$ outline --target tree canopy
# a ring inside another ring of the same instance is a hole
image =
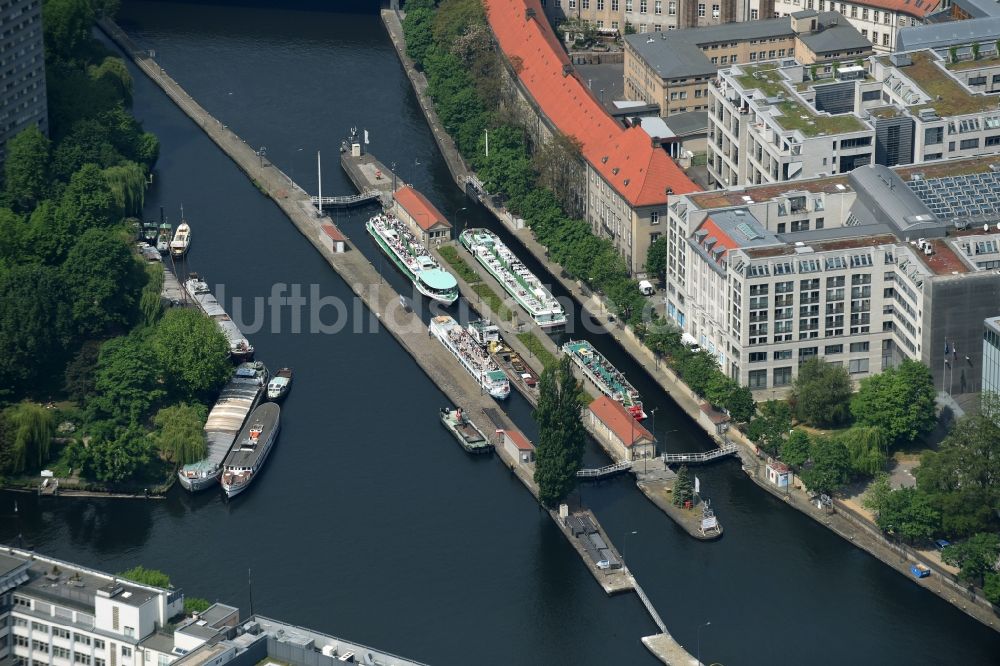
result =
[[[572,372],[572,360],[564,354],[556,365],[546,368],[540,379],[538,405],[535,411],[535,418],[539,425],[539,440],[536,450],[534,479],[539,488],[539,498],[544,506],[553,507],[566,498],[576,485],[576,473],[581,467],[586,435],[580,415],[582,398],[582,392]]]
[[[809,457],[811,464],[805,467],[799,475],[802,480],[809,489],[817,492],[829,494],[833,493],[849,481],[851,472],[850,459],[847,449],[837,438],[829,437],[816,437],[812,441]]]
[[[50,142],[36,125],[30,125],[7,142],[4,166],[5,184],[5,193],[9,201],[20,211],[30,211],[44,197],[49,184],[49,178]]]
[[[645,266],[647,271],[653,275],[659,280],[661,284],[665,282],[667,266],[668,248],[668,240],[666,235],[662,235],[650,244],[647,253],[647,257]]]
[[[982,585],[987,574],[996,574],[995,566],[1000,556],[1000,535],[993,533],[977,533],[961,543],[948,546],[942,552],[942,560],[946,563],[960,568],[959,578],[966,582]]]
[[[164,381],[173,397],[182,400],[202,399],[220,389],[232,374],[232,365],[228,358],[229,345],[225,337],[214,322],[199,311],[188,308],[175,308],[167,311],[152,331],[149,346],[159,366]]]
[[[672,503],[676,506],[683,507],[688,502],[693,501],[694,493],[693,480],[688,468],[685,464],[678,469],[676,478],[674,480],[672,490]]]
[[[207,450],[203,429],[207,413],[203,405],[180,403],[159,410],[154,419],[153,444],[165,459],[181,465],[195,462],[205,457]]]
[[[931,429],[936,421],[935,393],[929,369],[921,363],[906,359],[898,367],[890,368],[862,380],[860,389],[851,402],[851,411],[859,425],[879,427],[893,444],[906,444],[912,442]]]
[[[118,576],[137,583],[168,589],[172,587],[169,576],[165,573],[159,570],[146,568],[141,565],[138,565],[130,569],[118,573]]]
[[[914,543],[926,541],[933,537],[940,524],[940,514],[925,494],[912,487],[906,487],[883,493],[876,504],[872,504],[876,513],[876,524],[884,531],[898,535],[907,542]]]
[[[771,400],[763,403],[759,406],[759,415],[751,421],[747,431],[748,438],[762,449],[773,455],[777,455],[784,440],[791,428],[791,411],[787,403],[782,401]]]
[[[852,390],[849,374],[843,366],[831,364],[819,358],[812,358],[801,364],[793,388],[791,401],[794,406],[795,417],[800,421],[821,428],[835,427],[847,421],[851,415],[849,408]]]
[[[35,403],[23,402],[7,408],[0,416],[4,426],[0,429],[0,473],[19,473],[29,470],[39,469],[48,460],[51,443],[55,430],[55,420],[52,412]]]

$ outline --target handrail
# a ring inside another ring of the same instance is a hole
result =
[[[738,449],[737,445],[730,443],[713,450],[705,452],[672,454],[666,453],[660,457],[666,462],[683,462],[692,463],[705,462],[723,457],[732,454],[737,453]]]
[[[632,461],[625,461],[609,465],[599,468],[581,469],[576,472],[577,478],[597,478],[617,473],[623,471],[632,467]]]

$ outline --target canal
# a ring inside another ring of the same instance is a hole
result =
[[[0,541],[12,543],[19,532],[40,551],[116,572],[138,563],[170,572],[176,585],[195,595],[248,606],[247,569],[253,569],[255,610],[436,664],[503,663],[656,664],[637,639],[656,630],[633,594],[608,599],[528,492],[494,460],[468,458],[440,428],[435,413],[446,400],[386,332],[351,332],[371,318],[348,308],[346,328],[333,335],[310,334],[308,315],[297,332],[290,311],[255,307],[279,282],[350,303],[352,293],[272,203],[152,84],[134,70],[136,114],[163,144],[146,216],[158,217],[160,205],[174,221],[182,204],[194,230],[187,267],[223,289],[228,306],[238,299],[247,323],[258,310],[268,324],[251,336],[261,359],[273,366],[293,366],[297,375],[277,448],[256,487],[228,505],[214,492],[193,496],[174,491],[165,501],[55,501],[5,493],[0,508]],[[815,663],[989,664],[1000,654],[999,636],[751,484],[733,460],[697,471],[727,532],[722,541],[704,545],[689,538],[624,479],[582,489],[583,496],[615,540],[674,635],[693,653],[700,639],[703,661],[733,664]],[[339,166],[339,144],[351,126],[369,130],[372,150],[455,221],[504,231],[455,187],[377,15],[363,3],[347,3],[359,11],[323,11],[321,2],[212,4],[125,1],[120,22],[199,102],[304,187],[316,192],[316,150],[324,154],[324,194],[354,192]],[[703,450],[711,443],[611,340],[587,335],[642,391],[647,411],[657,407],[655,430],[668,451]],[[338,215],[338,223],[378,265],[363,229],[365,211]],[[517,395],[505,406],[530,437],[536,434],[527,404]],[[382,273],[401,291],[407,286],[385,261]],[[607,460],[591,448],[588,463]],[[326,307],[322,320],[331,322],[336,308]],[[18,520],[9,511],[17,498]]]

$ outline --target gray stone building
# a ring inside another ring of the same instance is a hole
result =
[[[41,8],[42,0],[4,0],[0,5],[0,92],[0,166],[5,158],[7,142],[22,130],[31,125],[36,125],[47,134],[48,124]]]

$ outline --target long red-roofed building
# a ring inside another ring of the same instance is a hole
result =
[[[630,271],[642,273],[649,244],[661,235],[669,197],[701,190],[640,127],[623,128],[610,116],[577,74],[542,11],[540,0],[483,0],[492,33],[518,79],[518,92],[540,116],[550,135],[556,131],[579,140],[586,168],[586,218],[595,233],[610,238],[626,260]]]

